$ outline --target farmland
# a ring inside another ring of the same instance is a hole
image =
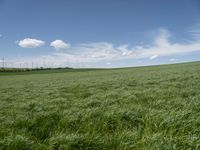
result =
[[[180,64],[143,67],[93,70],[59,71],[47,71],[43,73],[35,71],[34,73],[29,72],[17,73],[19,72],[0,73],[0,150],[14,149],[12,150],[24,149],[89,149],[93,150],[98,149],[170,149],[200,149],[200,62],[193,62]]]

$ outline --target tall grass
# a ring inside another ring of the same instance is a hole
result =
[[[36,74],[12,75],[4,75],[0,76],[0,149],[3,150],[11,149],[15,150],[28,149],[84,149],[90,150],[101,149],[196,149],[200,149],[200,66],[200,62],[184,64],[134,68],[103,70],[67,72],[57,73]]]

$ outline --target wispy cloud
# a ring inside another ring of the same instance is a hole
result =
[[[189,29],[189,33],[191,34],[193,39],[200,40],[200,23],[195,25]]]
[[[194,39],[200,39],[200,30],[196,29],[192,30],[190,32],[192,35]]]
[[[149,58],[151,60],[152,60],[158,57],[160,55],[154,55]]]
[[[178,60],[174,58],[172,58],[168,60],[172,62]]]
[[[132,59],[132,60],[137,59],[145,58],[153,60],[158,57],[167,56],[172,56],[184,53],[188,53],[198,51],[200,51],[200,40],[196,39],[187,43],[171,43],[170,40],[171,34],[168,30],[164,29],[159,29],[159,35],[155,36],[154,41],[151,45],[147,45],[143,44],[143,45],[130,46],[126,44],[124,45],[115,46],[114,44],[106,42],[89,43],[85,43],[70,47],[67,43],[57,42],[51,43],[52,47],[54,44],[55,49],[67,48],[67,51],[63,52],[64,51],[56,51],[45,56],[48,64],[59,64],[64,65],[69,63],[72,64],[94,63],[99,62],[110,62],[114,61]],[[32,58],[32,61],[39,62],[41,63],[41,61],[44,56],[40,56],[42,57]],[[26,44],[26,41],[24,45],[26,47],[31,47],[32,44]],[[170,61],[176,61],[171,59]]]
[[[16,42],[20,47],[25,48],[34,48],[43,46],[45,43],[46,42],[41,40],[29,38],[26,38],[22,40]]]

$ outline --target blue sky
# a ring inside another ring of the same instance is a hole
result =
[[[78,67],[120,67],[163,64],[168,63],[174,63],[200,60],[200,1],[196,0],[19,0],[0,0],[0,57],[4,56],[8,66],[31,66],[31,63],[35,67],[44,65],[43,61],[45,58],[45,65],[49,67],[67,66]]]

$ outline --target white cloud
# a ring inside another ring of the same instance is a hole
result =
[[[69,48],[68,53],[59,53],[50,54],[50,55],[59,59],[60,60],[67,60],[72,63],[76,62],[81,63],[91,63],[101,61],[108,61],[119,60],[134,59],[147,58],[154,59],[158,57],[176,55],[184,53],[194,52],[196,51],[200,51],[200,41],[193,41],[189,43],[171,43],[169,40],[171,34],[165,29],[160,29],[158,34],[155,38],[154,43],[151,44],[153,45],[137,45],[133,47],[131,47],[128,45],[121,45],[117,47],[116,47],[111,43],[104,42],[94,43],[89,43],[81,44],[75,47]]]
[[[158,57],[160,55],[154,55],[149,58],[151,60],[152,60]]]
[[[134,52],[132,51],[131,51],[127,48],[130,46],[126,45],[122,45],[117,48],[120,52],[122,52],[123,57],[124,56],[128,56],[132,54]]]
[[[168,40],[168,38],[172,35],[165,29],[159,29],[159,34],[155,39],[155,43],[154,41],[155,45],[156,45],[160,47],[168,47],[170,44]]]
[[[0,37],[2,37],[2,34],[0,34]]]
[[[174,58],[172,58],[168,60],[172,62],[178,60]]]
[[[67,43],[61,40],[54,40],[56,41],[52,41],[50,45],[50,46],[54,47],[57,51],[64,49],[66,49],[70,48],[70,43]]]
[[[45,41],[34,39],[29,38],[25,38],[25,39],[18,41],[17,43],[20,47],[27,48],[34,48],[43,46],[45,43]]]
[[[200,40],[195,39],[195,40],[185,43],[171,43],[169,39],[172,35],[165,29],[159,29],[159,34],[154,38],[154,42],[150,45],[140,44],[141,45],[130,46],[126,44],[124,45],[115,46],[114,44],[105,42],[89,43],[85,43],[72,47],[69,46],[69,44],[65,43],[64,46],[54,41],[54,44],[50,46],[53,46],[58,50],[65,48],[68,48],[67,52],[58,52],[50,53],[45,56],[46,60],[46,64],[53,65],[57,64],[65,66],[69,64],[73,66],[79,64],[83,65],[84,64],[90,64],[92,65],[99,62],[106,62],[99,64],[104,64],[109,61],[113,65],[112,61],[127,60],[131,60],[150,59],[154,59],[158,57],[168,56],[172,56],[172,58],[176,55],[180,54],[200,51]],[[26,61],[30,60],[42,64],[42,60],[44,56],[34,58],[27,58]],[[170,61],[177,61],[172,59]]]

